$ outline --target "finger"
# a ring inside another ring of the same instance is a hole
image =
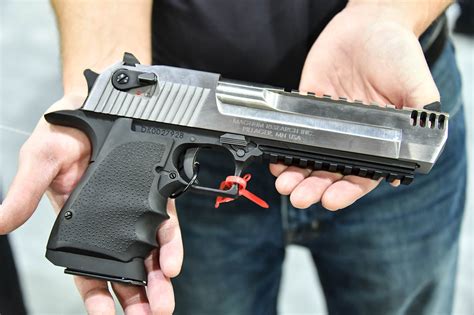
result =
[[[158,241],[160,248],[160,255],[159,259],[160,267],[164,275],[170,278],[177,276],[180,272],[183,260],[183,247],[180,229],[174,201],[169,199],[167,206],[167,211],[170,218],[161,225],[158,230]]]
[[[350,205],[363,196],[377,187],[381,180],[373,180],[356,176],[349,175],[331,185],[324,193],[321,200],[323,206],[327,209],[333,211],[344,208]]]
[[[175,307],[173,287],[169,277],[165,276],[160,267],[160,262],[161,255],[160,250],[156,249],[155,248],[145,261],[145,265],[148,273],[148,284],[147,293],[151,309],[154,314],[172,314]]]
[[[305,169],[294,166],[290,166],[283,172],[279,175],[275,182],[275,186],[278,192],[283,195],[289,195],[300,182],[304,179],[310,175],[311,171],[310,169]]]
[[[434,81],[428,71],[425,80],[421,84],[417,86],[417,89],[412,91],[404,100],[404,106],[413,107],[420,107],[440,100],[440,95]]]
[[[416,56],[420,59],[415,63],[417,69],[413,69],[416,73],[416,84],[412,84],[415,88],[410,89],[408,88],[404,89],[406,94],[403,103],[404,106],[413,107],[418,107],[423,106],[429,104],[433,102],[440,101],[440,94],[427,63],[420,47],[418,47],[420,53]]]
[[[300,209],[305,209],[314,204],[320,201],[322,196],[329,186],[343,177],[343,175],[338,173],[333,173],[325,171],[313,171],[311,175],[298,184],[293,191],[290,196],[290,200],[293,206]]]
[[[147,298],[147,294],[144,287],[140,286],[131,285],[112,282],[112,287],[126,315],[140,314],[138,315],[147,314],[151,314],[150,306]]]
[[[57,161],[49,154],[45,148],[35,152],[23,151],[28,149],[22,149],[19,161],[19,169],[7,194],[0,208],[0,235],[8,233],[20,226],[30,217],[36,208],[42,196],[53,179],[57,175],[59,168]]]
[[[389,184],[392,185],[393,187],[397,187],[400,186],[401,182],[399,179],[397,179],[393,181]]]
[[[269,165],[269,169],[273,176],[278,177],[282,172],[288,168],[289,167],[285,165],[280,163],[276,164],[272,163],[270,164]]]
[[[77,288],[84,302],[85,307],[89,315],[102,314],[115,314],[115,305],[112,297],[108,289],[106,281],[99,280],[90,278],[74,276],[74,280]]]

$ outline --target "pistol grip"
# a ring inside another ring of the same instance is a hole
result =
[[[168,218],[166,210],[167,198],[158,192],[159,175],[157,171],[157,166],[163,165],[168,158],[172,143],[162,138],[140,138],[130,129],[131,119],[116,120],[95,161],[91,163],[81,181],[64,206],[56,220],[48,243],[46,256],[52,263],[68,268],[65,272],[82,275],[87,275],[104,279],[144,285],[147,281],[143,260],[156,245],[156,230],[161,223]]]

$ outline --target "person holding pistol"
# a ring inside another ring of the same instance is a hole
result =
[[[243,198],[215,209],[213,198],[193,194],[168,203],[169,218],[157,231],[159,249],[153,250],[145,262],[148,275],[148,288],[112,283],[112,288],[126,314],[275,314],[285,248],[290,243],[308,246],[317,267],[330,314],[449,314],[452,308],[460,226],[464,208],[466,172],[465,131],[460,79],[451,42],[447,33],[444,12],[451,2],[442,0],[428,1],[313,0],[251,1],[186,0],[92,1],[52,0],[61,36],[64,96],[48,110],[80,108],[87,94],[87,86],[81,72],[88,67],[98,72],[121,59],[124,52],[131,52],[144,64],[161,64],[221,73],[224,77],[379,103],[416,108],[441,100],[442,111],[450,113],[449,137],[443,154],[429,175],[420,176],[409,186],[393,187],[383,182],[354,176],[272,164],[269,171],[260,164],[251,167],[253,191],[269,203],[271,209],[263,210]],[[42,118],[33,133],[21,149],[18,173],[0,209],[0,234],[6,234],[23,224],[33,213],[42,195],[46,192],[56,210],[60,210],[87,167],[91,152],[89,139],[79,130],[49,124]],[[75,282],[90,315],[114,313],[114,303],[106,281],[75,276]],[[215,178],[215,172],[226,168],[226,163],[203,156],[201,178]],[[183,266],[183,243],[186,258]]]

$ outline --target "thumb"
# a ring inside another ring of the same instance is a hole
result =
[[[397,105],[401,105],[414,108],[420,108],[431,103],[440,101],[440,94],[432,75],[421,47],[418,41],[414,40],[407,49],[401,51],[406,53],[408,61],[399,66],[398,71],[392,70],[397,74],[393,76],[398,80],[399,84],[395,81],[387,80],[387,86],[380,90],[392,91],[392,94],[386,95],[393,104]],[[397,94],[404,97],[400,100]],[[389,85],[396,88],[391,89]]]
[[[440,94],[436,85],[428,69],[427,72],[423,75],[424,77],[416,88],[410,91],[407,91],[403,105],[409,107],[417,108],[421,108],[426,105],[436,102],[440,102]]]
[[[0,235],[6,234],[21,226],[24,222],[30,218],[37,206],[42,196],[59,171],[59,167],[46,148],[40,150],[40,152],[36,152],[29,147],[27,142],[23,147],[20,154],[18,171],[3,202],[0,206]]]

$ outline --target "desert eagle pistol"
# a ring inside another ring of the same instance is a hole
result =
[[[241,186],[234,184],[224,188],[200,186],[197,180],[198,170],[197,155],[200,149],[226,150],[233,158],[235,166],[235,177],[239,177],[248,163],[258,160],[375,179],[398,180],[403,184],[410,184],[416,172],[428,173],[442,152],[448,135],[448,114],[439,112],[439,103],[428,104],[421,109],[398,109],[393,106],[366,105],[361,102],[350,102],[345,99],[287,90],[270,86],[223,79],[219,74],[165,66],[142,65],[132,54],[126,53],[123,60],[98,75],[90,70],[84,72],[90,93],[79,110],[62,110],[46,114],[45,119],[50,123],[79,129],[87,135],[92,145],[92,152],[87,170],[57,217],[48,242],[46,256],[55,265],[66,267],[66,273],[81,275],[146,286],[144,259],[156,245],[156,230],[167,217],[166,206],[168,198],[174,198],[189,190],[231,199],[238,198]]]

